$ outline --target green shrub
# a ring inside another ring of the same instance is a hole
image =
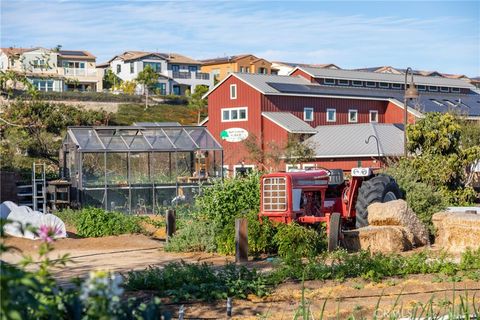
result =
[[[63,209],[65,210],[58,211],[54,213],[54,214],[62,220],[65,224],[69,226],[76,227],[77,221],[82,211],[70,209]]]
[[[257,256],[263,253],[276,253],[277,247],[274,242],[273,239],[276,232],[276,229],[270,221],[270,220],[266,218],[259,220],[258,214],[258,210],[251,210],[246,216],[248,223],[248,245],[249,255]]]
[[[182,252],[191,252],[200,251],[211,252],[215,251],[215,242],[213,229],[212,229],[210,224],[203,220],[190,220],[185,223],[183,227],[177,231],[175,235],[169,240],[165,247],[165,251]]]
[[[130,290],[153,290],[159,293],[160,296],[166,296],[171,297],[174,301],[203,300],[209,301],[231,297],[246,298],[248,294],[254,294],[258,296],[263,296],[267,294],[267,288],[265,278],[254,270],[251,271],[244,267],[238,267],[233,264],[229,264],[225,266],[216,268],[205,263],[201,264],[190,264],[183,262],[181,263],[170,263],[161,268],[151,267],[142,271],[132,271],[127,274],[126,288]]]
[[[432,234],[433,232],[432,217],[434,213],[444,210],[448,206],[448,202],[440,191],[429,185],[420,181],[419,181],[417,173],[405,162],[401,162],[391,166],[387,171],[387,173],[394,177],[403,192],[406,196],[406,201],[419,218],[429,229]]]
[[[226,179],[222,182],[215,183],[212,187],[205,189],[203,194],[197,198],[196,202],[200,215],[206,220],[210,222],[215,234],[215,241],[218,252],[225,254],[233,254],[235,250],[235,219],[243,216],[253,210],[258,212],[260,199],[259,182],[260,173],[254,172],[244,178],[234,178]]]
[[[303,256],[311,259],[315,257],[321,250],[325,248],[324,243],[324,236],[317,230],[310,228],[301,226],[295,223],[283,224],[278,225],[276,234],[273,238],[273,241],[278,248],[278,255],[283,258],[287,264],[296,265],[301,264]]]
[[[64,100],[83,101],[110,102],[133,102],[142,103],[143,99],[143,96],[126,94],[118,94],[98,92],[91,92],[69,91],[65,91],[63,92],[39,92],[37,97],[43,100],[60,101]],[[28,98],[26,95],[23,97]]]
[[[68,212],[63,216],[67,217],[67,221],[71,221],[73,222],[78,234],[83,237],[99,237],[115,235],[139,233],[143,232],[143,229],[140,224],[141,218],[134,216],[127,215],[117,212],[109,212],[99,208],[86,208],[76,212],[76,218],[74,212]]]

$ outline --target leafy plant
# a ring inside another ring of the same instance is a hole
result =
[[[214,231],[209,223],[202,219],[193,221],[193,220],[187,221],[183,227],[177,231],[177,232],[168,242],[165,247],[165,251],[182,252],[192,252],[196,251],[213,252],[216,248],[214,236]]]
[[[142,218],[135,216],[131,216],[116,212],[109,212],[99,208],[86,208],[78,211],[73,211],[67,210],[59,213],[59,218],[65,218],[67,223],[72,224],[76,229],[79,236],[86,237],[100,237],[132,233],[140,233],[144,231],[141,225]]]
[[[154,290],[161,296],[171,297],[175,301],[180,301],[203,300],[209,301],[231,297],[246,298],[248,294],[254,294],[258,296],[265,296],[268,292],[265,278],[254,270],[251,271],[244,267],[238,267],[232,263],[219,268],[215,268],[205,263],[201,264],[190,264],[183,262],[181,263],[170,263],[161,268],[154,267],[150,267],[142,271],[130,271],[127,276],[126,288],[130,290]]]
[[[302,258],[305,257],[312,259],[323,249],[325,248],[323,237],[317,230],[301,226],[295,223],[289,224],[280,224],[277,228],[277,233],[273,236],[273,241],[278,248],[278,253],[280,257],[282,257],[287,264],[298,266],[302,264]]]
[[[223,181],[216,182],[212,187],[205,189],[203,195],[197,198],[196,203],[200,216],[210,223],[215,233],[215,241],[218,252],[225,254],[230,254],[234,253],[235,247],[235,219],[243,216],[252,210],[259,211],[259,181],[260,173],[254,172],[244,178],[230,178]]]

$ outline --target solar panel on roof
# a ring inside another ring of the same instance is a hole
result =
[[[84,52],[80,51],[61,51],[59,52],[61,55],[68,56],[87,56]]]

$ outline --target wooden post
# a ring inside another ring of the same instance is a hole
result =
[[[248,262],[248,244],[247,223],[247,219],[242,218],[240,219],[236,219],[235,224],[235,231],[236,253],[235,260],[238,264],[238,262]]]
[[[166,212],[166,228],[167,242],[169,241],[170,237],[172,237],[176,230],[176,217],[175,210],[171,209],[167,209]]]

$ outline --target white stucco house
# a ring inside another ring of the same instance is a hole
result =
[[[158,83],[156,87],[162,95],[166,95],[170,94],[179,95],[185,95],[186,90],[195,91],[195,87],[199,85],[205,85],[210,88],[213,87],[213,78],[210,74],[200,72],[201,62],[176,53],[163,53],[136,51],[127,51],[108,60],[109,69],[121,79],[125,81],[130,81],[135,80],[140,72],[148,65],[159,74]],[[139,84],[137,87],[137,93],[142,93],[143,89]]]
[[[102,75],[96,70],[96,57],[87,51],[83,50],[57,50],[38,47],[36,48],[0,48],[0,70],[4,72],[8,71],[12,71],[26,76],[29,81],[40,91],[69,91],[73,90],[84,91],[102,91]]]

